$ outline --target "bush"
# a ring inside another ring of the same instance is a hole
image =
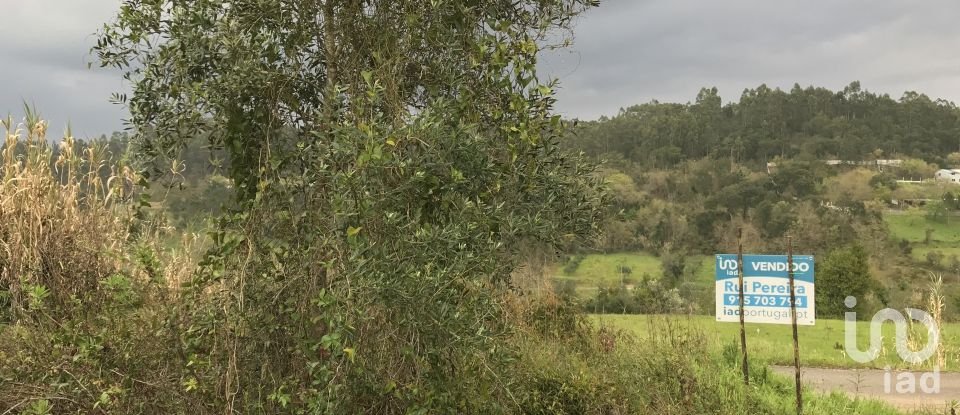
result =
[[[925,257],[927,263],[931,266],[937,268],[941,268],[943,259],[944,257],[943,253],[937,250],[932,250],[927,253]]]
[[[816,310],[818,317],[834,318],[842,318],[846,309],[844,302],[847,296],[852,296],[858,299],[857,311],[861,311],[865,303],[865,295],[876,286],[876,282],[870,274],[866,252],[860,245],[853,245],[833,250],[818,267],[816,305]]]
[[[635,299],[631,294],[630,290],[624,286],[616,283],[615,285],[603,286],[598,287],[597,295],[584,306],[588,313],[601,313],[628,314],[639,313],[640,309]]]
[[[683,254],[677,253],[665,253],[661,258],[663,276],[674,284],[682,279],[686,266],[686,258]]]
[[[681,296],[678,288],[667,288],[661,281],[646,277],[633,289],[633,295],[640,313],[647,314],[682,313],[686,310],[686,302]]]
[[[564,275],[571,275],[575,273],[586,256],[581,254],[577,254],[570,257],[570,258],[563,268]]]
[[[652,278],[645,273],[641,280],[631,289],[621,284],[598,287],[597,295],[583,306],[588,313],[653,314],[684,313],[688,308],[688,302],[681,296],[678,288],[668,288],[660,280]]]
[[[907,256],[911,255],[912,251],[912,246],[909,240],[905,239],[901,239],[898,243],[900,250],[903,254],[903,255]]]

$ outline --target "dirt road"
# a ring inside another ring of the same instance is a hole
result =
[[[939,373],[939,385],[934,375],[928,374],[924,377],[925,372],[871,370],[803,368],[800,374],[804,383],[821,392],[842,391],[852,396],[858,396],[882,400],[902,409],[929,409],[942,410],[949,407],[951,401],[960,401],[960,373]],[[774,372],[789,377],[792,381],[794,374],[794,367],[781,367],[775,366],[771,368]],[[912,380],[915,387],[911,392],[909,386]],[[932,393],[926,392],[935,389],[940,391]]]

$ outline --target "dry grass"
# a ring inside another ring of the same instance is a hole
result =
[[[926,367],[940,369],[946,368],[946,354],[944,346],[944,336],[943,313],[945,305],[945,300],[943,292],[943,280],[941,274],[931,273],[927,291],[921,294],[926,297],[926,311],[929,315],[929,321],[923,321],[924,324],[917,324],[908,314],[906,320],[908,325],[907,336],[907,347],[913,351],[919,351],[925,347],[930,339],[928,324],[934,329],[938,333],[939,341],[936,346],[932,359],[928,359],[922,362],[913,364],[914,368]]]
[[[936,358],[935,362],[936,368],[942,368],[946,367],[946,361],[942,335],[943,319],[943,313],[945,305],[945,299],[943,293],[943,279],[941,274],[932,274],[929,287],[928,304],[927,303],[928,312],[931,316],[936,328],[937,332],[941,334],[936,350],[935,356]]]
[[[196,251],[204,245],[198,236],[189,234],[175,244],[160,220],[134,201],[141,193],[136,172],[100,145],[81,143],[67,132],[56,148],[46,140],[47,124],[30,114],[17,126],[9,119],[0,121],[6,133],[0,153],[0,217],[0,408],[12,408],[5,413],[172,413],[201,405],[192,395],[182,393],[185,376],[178,331],[171,322],[179,291],[169,289],[196,269]]]
[[[71,304],[80,296],[96,289],[101,279],[118,271],[124,267],[131,211],[124,202],[132,196],[136,176],[130,167],[110,165],[111,157],[100,145],[78,148],[77,141],[67,132],[57,151],[47,142],[47,124],[28,113],[24,123],[17,125],[9,118],[1,122],[6,134],[0,164],[0,292],[6,292],[6,312],[13,321],[25,317],[30,308],[58,310]]]

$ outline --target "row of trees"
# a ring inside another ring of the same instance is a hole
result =
[[[759,166],[775,157],[786,158],[804,157],[812,159],[834,158],[857,160],[868,158],[890,158],[895,154],[905,154],[945,165],[947,154],[960,150],[960,112],[954,103],[913,92],[906,92],[898,99],[864,90],[857,81],[840,91],[795,85],[789,92],[762,86],[744,91],[739,101],[723,104],[716,88],[703,88],[692,103],[663,103],[656,101],[624,108],[615,116],[581,123],[575,145],[589,154],[608,157],[623,157],[648,167],[660,168],[674,166],[686,160],[708,157]]]

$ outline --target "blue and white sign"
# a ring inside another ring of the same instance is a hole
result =
[[[790,291],[787,255],[743,255],[744,277],[744,316],[746,322],[755,323],[792,324]],[[737,254],[721,254],[716,256],[716,317],[718,322],[739,322],[739,290]],[[807,255],[793,255],[793,264],[797,320],[797,325],[815,325],[814,257]]]

